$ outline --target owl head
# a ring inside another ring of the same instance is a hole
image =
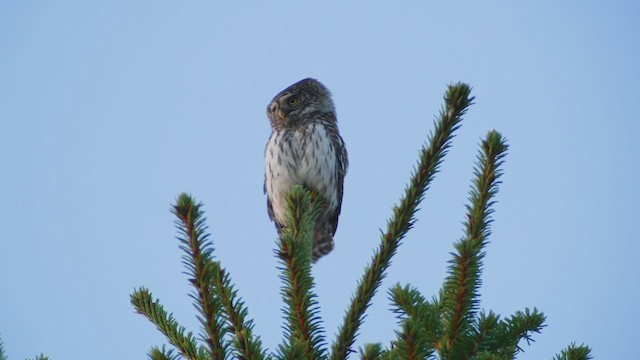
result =
[[[303,122],[311,118],[316,118],[307,115],[322,113],[332,113],[335,119],[335,108],[329,90],[321,83],[314,79],[306,78],[288,87],[276,95],[267,107],[267,114],[271,123],[272,128],[294,127]]]

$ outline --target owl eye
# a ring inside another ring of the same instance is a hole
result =
[[[300,100],[299,99],[297,96],[291,96],[287,101],[290,106],[294,106],[298,105]]]

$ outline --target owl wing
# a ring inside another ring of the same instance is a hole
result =
[[[348,168],[348,156],[345,144],[340,135],[336,133],[333,137],[334,146],[336,150],[337,161],[336,162],[336,181],[338,205],[333,213],[328,215],[332,222],[332,234],[335,234],[337,228],[339,215],[340,215],[343,196],[344,179]]]
[[[274,213],[271,201],[267,193],[266,176],[265,174],[265,177],[263,187],[263,191],[267,196],[267,207],[268,215],[271,221],[275,221],[274,218]]]
[[[267,192],[266,183],[266,177],[265,175],[265,180],[263,188],[264,193],[267,194],[267,207],[268,215],[270,219],[274,224],[278,234],[280,234],[282,229],[282,225],[278,223],[278,222],[275,218],[275,217],[272,204],[269,196]]]
[[[272,205],[269,196],[267,192],[267,180],[266,169],[265,172],[263,187],[263,191],[267,196],[267,207],[268,215],[271,221],[275,222],[274,217],[274,213]],[[265,157],[266,157],[269,145],[270,139],[266,143],[264,151]]]

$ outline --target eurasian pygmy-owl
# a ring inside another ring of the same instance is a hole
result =
[[[279,233],[285,224],[287,208],[284,195],[295,185],[299,184],[319,195],[327,202],[327,207],[319,217],[314,231],[312,257],[314,262],[331,251],[335,247],[333,237],[336,231],[343,197],[343,184],[348,165],[347,153],[344,142],[338,131],[336,112],[330,93],[326,87],[317,80],[308,78],[290,86],[275,96],[266,109],[271,124],[272,132],[265,149],[265,179],[264,190],[267,195],[267,206],[269,217],[274,222]]]

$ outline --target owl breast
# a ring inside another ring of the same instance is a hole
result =
[[[286,217],[286,203],[283,195],[290,190],[292,186],[298,184],[304,186],[320,195],[327,203],[329,209],[335,209],[339,206],[337,188],[337,150],[324,126],[313,123],[297,129],[290,129],[274,132],[270,138],[266,149],[265,160],[266,180],[265,187],[273,209],[273,216],[278,223],[284,224]]]

